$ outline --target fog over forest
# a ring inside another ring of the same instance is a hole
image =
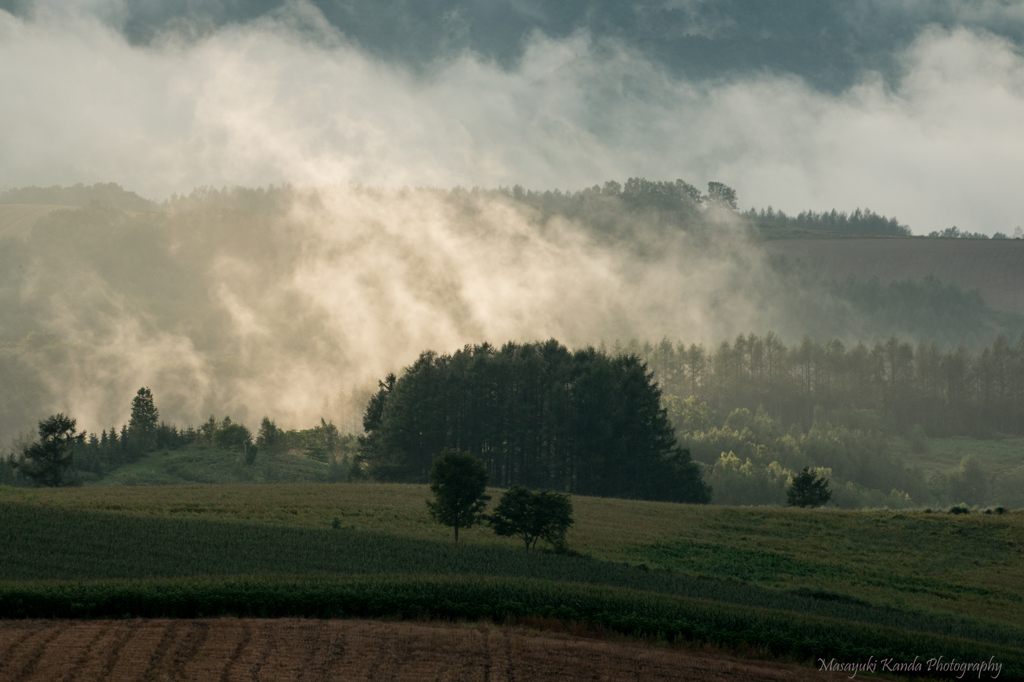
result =
[[[452,351],[468,343],[556,339],[575,347],[634,339],[708,344],[710,349],[740,333],[774,331],[787,343],[837,337],[848,343],[897,336],[938,341],[945,349],[964,342],[977,350],[1003,332],[1013,343],[1024,329],[1024,317],[989,310],[977,295],[937,281],[881,288],[877,283],[829,283],[810,278],[800,264],[771,259],[742,215],[691,187],[671,210],[642,202],[658,198],[654,190],[686,188],[678,183],[646,183],[649,194],[632,195],[613,183],[575,194],[423,189],[393,190],[351,187],[198,190],[165,203],[159,212],[128,212],[100,204],[48,213],[27,234],[0,238],[0,307],[6,320],[0,338],[0,366],[6,379],[1,421],[6,439],[56,410],[78,416],[82,426],[96,431],[124,422],[135,390],[142,384],[154,390],[164,420],[197,425],[213,413],[252,423],[269,414],[288,427],[304,427],[326,416],[345,430],[359,431],[364,403],[380,378],[411,363],[424,350]]]
[[[30,231],[0,235],[1,360],[6,389],[0,403],[0,442],[5,443],[54,410],[73,414],[91,431],[123,422],[137,387],[151,386],[165,420],[198,424],[213,412],[251,423],[268,413],[287,426],[306,426],[324,416],[355,430],[364,400],[385,372],[399,370],[427,348],[450,352],[468,343],[555,338],[571,347],[638,339],[714,344],[740,333],[776,331],[784,341],[902,337],[979,347],[1003,331],[1015,342],[1020,320],[997,315],[966,293],[939,287],[869,300],[865,290],[811,281],[794,265],[769,260],[739,213],[703,194],[711,181],[737,190],[740,210],[773,206],[787,211],[871,208],[923,234],[957,225],[965,231],[1012,233],[1024,220],[1016,185],[1024,170],[1024,147],[1014,144],[1024,112],[1024,13],[1016,3],[965,3],[792,3],[769,15],[756,2],[565,3],[556,10],[533,3],[251,3],[147,3],[1,0],[0,5],[0,87],[13,94],[0,109],[0,189],[114,182],[154,203],[91,206],[46,215]],[[631,205],[604,187],[630,178],[688,181],[702,196],[680,210]]]
[[[803,210],[852,209],[867,203],[884,215],[896,215],[919,234],[952,227],[990,234],[1024,224],[1016,183],[1024,168],[1024,149],[1013,141],[1024,116],[1024,10],[1019,2],[789,2],[768,6],[754,0],[615,3],[596,0],[549,5],[533,2],[259,2],[255,3],[4,0],[0,4],[0,89],[18,93],[0,111],[0,187],[113,181],[158,201],[203,185],[256,186],[287,182],[317,186],[353,182],[376,186],[524,186],[535,189],[580,189],[613,177],[684,178],[698,185],[717,179],[737,189],[747,206]]]

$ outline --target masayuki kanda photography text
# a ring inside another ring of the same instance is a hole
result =
[[[834,658],[827,660],[823,658],[818,659],[820,672],[845,672],[852,679],[859,673],[879,674],[892,673],[898,674],[951,677],[963,679],[975,676],[979,679],[998,679],[1003,666],[992,657],[987,661],[973,662],[948,659],[943,656],[927,658],[916,657],[911,661],[902,661],[891,658],[876,658],[872,656],[865,661],[841,661]]]

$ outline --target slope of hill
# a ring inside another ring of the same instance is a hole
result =
[[[990,308],[1024,314],[1024,240],[1003,240],[912,238],[848,239],[794,239],[765,242],[765,248],[769,253],[803,263],[810,273],[827,280],[843,281],[852,276],[861,282],[876,277],[883,286],[895,281],[907,280],[922,281],[930,274],[945,283],[954,282],[965,290],[976,289]]]
[[[1021,513],[965,515],[822,510],[726,508],[575,497],[576,521],[568,543],[588,555],[529,552],[478,527],[454,544],[449,530],[430,521],[423,501],[430,493],[424,485],[180,486],[156,488],[18,490],[0,487],[0,544],[6,551],[0,567],[0,612],[10,617],[84,618],[133,616],[142,618],[257,617],[431,618],[515,622],[521,618],[540,618],[646,637],[723,644],[806,662],[818,656],[860,659],[878,650],[906,662],[923,652],[971,661],[997,660],[1003,667],[1000,679],[1024,679],[1024,631],[1020,630]]]
[[[25,237],[36,223],[43,217],[56,210],[72,208],[68,206],[56,205],[10,204],[0,204],[0,238],[7,237]]]
[[[0,192],[0,204],[60,205],[65,206],[85,206],[96,204],[132,212],[155,212],[159,210],[158,204],[122,187],[115,183],[96,183],[90,186],[79,183],[72,186],[61,186],[39,187],[33,186],[9,189]]]

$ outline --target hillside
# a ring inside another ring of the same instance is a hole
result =
[[[137,618],[284,617],[434,619],[511,624],[534,621],[676,642],[709,643],[807,663],[822,655],[857,661],[880,651],[906,662],[923,652],[968,661],[995,660],[1003,666],[999,679],[1024,679],[1024,633],[1021,629],[1021,513],[967,515],[714,507],[574,497],[576,523],[569,535],[570,553],[525,552],[516,541],[497,538],[486,528],[471,528],[456,545],[449,531],[428,519],[425,486],[361,484],[297,484],[22,490],[0,487],[0,543],[6,555],[0,566],[0,612],[16,618]]]
[[[990,308],[1024,314],[1024,240],[939,239],[938,238],[789,239],[766,242],[764,247],[769,253],[803,263],[811,274],[827,279],[843,281],[852,276],[863,282],[876,276],[883,287],[891,282],[909,279],[921,281],[931,274],[944,283],[954,282],[965,290],[977,289]]]
[[[25,237],[39,220],[48,214],[56,210],[73,208],[68,206],[54,205],[12,204],[0,204],[0,238],[7,237]]]
[[[519,540],[498,538],[486,527],[463,530],[456,554],[450,530],[431,521],[424,502],[430,495],[428,486],[393,484],[281,484],[160,486],[25,490],[0,487],[0,505],[5,509],[7,545],[21,560],[0,569],[0,580],[136,577],[140,578],[329,571],[336,573],[471,573],[547,579],[570,575],[578,582],[636,588],[734,602],[754,599],[762,605],[787,603],[788,609],[820,611],[794,598],[805,591],[827,591],[847,606],[871,604],[866,610],[911,609],[1010,624],[1021,623],[1023,512],[998,515],[715,507],[573,496],[576,522],[568,534],[569,547],[601,561],[596,564],[565,564],[568,558],[537,554],[540,563],[526,562]],[[161,554],[128,552],[132,542],[150,543],[160,536]],[[64,529],[59,544],[45,540],[50,525]],[[621,562],[670,571],[622,571]],[[92,555],[107,542],[125,551]],[[378,550],[362,558],[356,549],[376,544]],[[180,546],[179,533],[190,537],[191,548]],[[898,566],[889,561],[895,552],[903,558]]]

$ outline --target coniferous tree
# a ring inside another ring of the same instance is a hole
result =
[[[634,356],[611,357],[592,348],[572,352],[553,340],[541,343],[469,346],[449,356],[426,351],[400,378],[389,377],[368,407],[364,420],[368,433],[360,442],[371,474],[379,480],[426,482],[434,453],[446,448],[460,448],[480,458],[495,484],[505,487],[518,484],[531,488],[551,488],[574,493],[707,503],[711,495],[687,452],[677,446],[672,426],[660,404],[660,392],[643,362]]]
[[[831,498],[831,492],[828,480],[810,471],[808,467],[804,467],[801,473],[794,477],[791,486],[786,490],[787,506],[810,507],[819,507],[827,503]]]
[[[152,393],[149,388],[144,387],[139,389],[132,403],[131,415],[128,427],[128,433],[135,449],[141,453],[152,451],[156,446],[157,431],[159,419],[159,412],[155,405]]]

